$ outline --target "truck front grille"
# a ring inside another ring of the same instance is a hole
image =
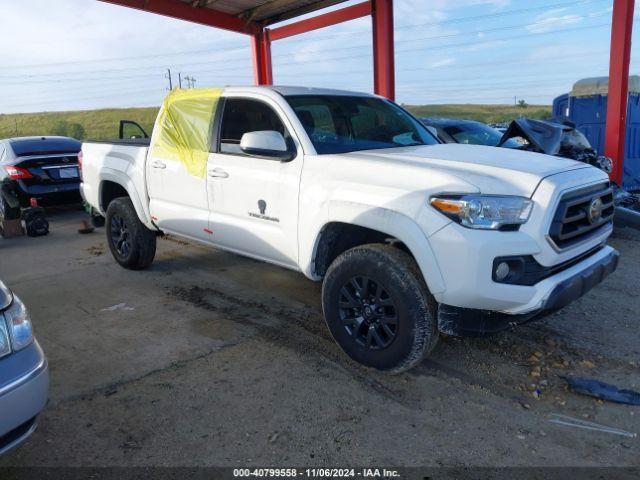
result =
[[[601,230],[612,224],[614,212],[613,191],[607,182],[598,185],[569,192],[562,196],[552,222],[549,233],[550,240],[560,249],[565,249],[599,234]]]

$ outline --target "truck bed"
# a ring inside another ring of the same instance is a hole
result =
[[[85,142],[82,146],[83,158],[81,190],[86,201],[93,207],[102,214],[106,215],[101,200],[101,181],[105,180],[120,185],[126,189],[140,216],[144,220],[148,219],[148,210],[146,202],[147,194],[145,176],[145,169],[147,152],[149,148],[149,139],[132,139],[128,140],[96,141]],[[101,179],[100,172],[108,172],[107,178]]]

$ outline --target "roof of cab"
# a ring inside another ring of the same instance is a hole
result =
[[[317,95],[348,96],[365,96],[369,97],[374,95],[367,93],[350,91],[333,89],[304,87],[300,86],[284,86],[277,85],[273,86],[231,86],[225,87],[225,93],[230,93],[252,91],[260,90],[276,92],[283,96]]]

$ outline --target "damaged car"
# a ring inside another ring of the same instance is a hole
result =
[[[497,146],[502,139],[503,133],[494,128],[478,121],[446,118],[421,118],[420,121],[436,135],[444,143],[455,143],[479,145],[492,146]],[[508,142],[505,147],[517,148],[521,145],[514,139]]]
[[[586,163],[596,167],[608,174],[612,173],[613,163],[609,157],[598,155],[584,134],[579,131],[571,122],[557,122],[521,118],[515,120],[510,124],[497,146],[511,148],[515,140],[520,142],[519,149],[571,159]],[[616,207],[615,216],[616,225],[640,229],[640,195],[629,192],[612,182],[614,202]]]

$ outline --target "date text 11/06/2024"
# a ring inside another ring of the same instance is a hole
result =
[[[259,468],[255,469],[233,469],[233,477],[288,477],[293,478],[297,477],[318,478],[326,478],[330,477],[334,478],[341,477],[384,478],[389,478],[400,477],[399,471],[375,468],[352,469],[328,468],[311,468],[305,469],[285,468],[281,469],[273,468]]]

